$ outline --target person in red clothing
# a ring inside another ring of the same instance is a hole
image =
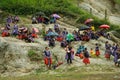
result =
[[[51,53],[52,52],[50,52],[48,47],[45,47],[44,56],[44,60],[45,64],[49,70],[50,69],[51,69],[52,60]]]
[[[83,63],[85,63],[85,65],[90,64],[90,62],[89,57],[90,57],[88,52],[86,47],[85,50],[83,52],[84,58],[83,59]]]
[[[34,28],[32,28],[32,36],[33,38],[37,38],[37,34]]]
[[[10,34],[7,28],[5,27],[2,32],[2,37],[6,37],[11,35]]]
[[[95,54],[98,58],[99,57],[100,53],[98,44],[96,42]]]

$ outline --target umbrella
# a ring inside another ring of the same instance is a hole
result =
[[[104,25],[99,26],[99,28],[108,29],[111,27],[108,25],[102,24]]]
[[[49,17],[45,16],[43,16],[44,19],[48,21],[49,21]]]
[[[46,35],[49,36],[58,36],[58,33],[54,32],[50,32]]]
[[[79,31],[83,30],[87,30],[91,28],[90,27],[85,25],[83,25],[79,27]]]
[[[57,14],[52,14],[52,17],[57,18],[57,19],[62,18]]]
[[[40,31],[36,28],[33,28],[36,33],[38,33]]]
[[[66,38],[67,36],[67,40],[73,40],[74,38],[73,34],[69,33],[70,34],[67,34]]]
[[[93,19],[88,19],[83,23],[85,24],[89,23],[93,21]]]
[[[46,14],[44,13],[40,11],[40,12],[35,13],[36,16],[44,16]]]

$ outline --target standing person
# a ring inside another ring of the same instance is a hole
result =
[[[100,53],[98,44],[96,42],[95,53],[97,57],[99,57]]]
[[[83,59],[83,63],[85,63],[85,65],[90,64],[90,62],[89,57],[90,57],[88,52],[86,47],[85,50],[83,52],[84,58]]]
[[[65,48],[66,54],[65,58],[67,59],[67,63],[70,64],[72,64],[73,55],[73,51],[71,46],[68,46]]]
[[[107,40],[105,44],[105,50],[106,48],[105,53],[105,58],[108,60],[110,60],[111,48],[111,46],[108,42]]]
[[[44,61],[48,69],[51,69],[52,60],[51,53],[52,52],[50,52],[48,47],[45,47],[44,56]]]

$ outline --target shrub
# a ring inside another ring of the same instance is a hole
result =
[[[37,54],[36,53],[34,50],[29,50],[28,52],[28,56],[31,57]]]
[[[28,57],[29,57],[31,61],[38,61],[42,60],[42,55],[40,55],[34,50],[29,50],[28,53]]]

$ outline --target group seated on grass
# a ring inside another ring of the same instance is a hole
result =
[[[106,29],[101,29],[97,31],[95,31],[95,29],[90,22],[82,26],[83,28],[78,29],[80,30],[73,30],[73,32],[71,33],[66,29],[68,28],[63,28],[58,24],[56,20],[57,20],[61,17],[59,15],[55,14],[52,15],[50,20],[47,21],[49,22],[43,22],[46,17],[44,19],[44,17],[40,15],[36,17],[33,16],[32,21],[32,23],[36,23],[34,21],[38,20],[37,21],[37,23],[43,23],[47,24],[52,23],[54,24],[53,29],[51,28],[50,27],[48,31],[44,31],[45,35],[44,36],[44,40],[49,40],[49,45],[55,46],[55,40],[60,41],[61,43],[61,47],[65,47],[65,45],[66,45],[73,41],[89,41],[91,39],[96,39],[96,40],[101,36],[103,36],[109,39],[110,39],[110,35],[106,32]],[[30,42],[34,42],[34,38],[38,38],[37,33],[40,31],[35,28],[28,29],[28,28],[23,25],[18,27],[18,24],[17,24],[20,20],[18,16],[13,16],[15,17],[9,16],[8,16],[6,20],[6,24],[4,28],[2,28],[2,37],[6,37],[12,35],[17,36],[18,39],[20,39]],[[84,28],[84,26],[88,26],[88,28]],[[13,26],[12,28],[11,24],[12,22]]]
[[[15,23],[13,27],[12,27],[8,24],[6,24],[6,25],[2,30],[1,36],[3,37],[7,37],[12,35],[13,36],[17,37],[19,39],[24,40],[28,42],[34,42],[34,39],[32,38],[37,38],[37,34],[35,30],[35,28],[33,28],[30,30],[26,27],[23,25],[19,27],[17,27],[19,26]]]

